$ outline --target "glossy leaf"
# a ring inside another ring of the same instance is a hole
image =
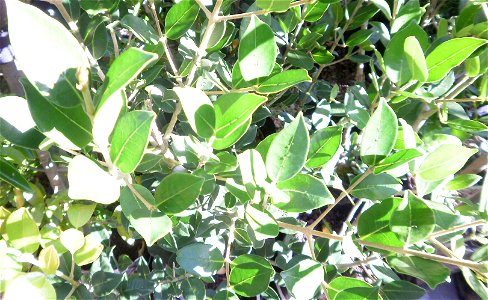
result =
[[[305,13],[304,20],[308,22],[315,22],[319,20],[323,16],[327,9],[328,9],[329,5],[326,1],[322,1],[320,0],[312,3],[308,5]]]
[[[389,264],[399,273],[406,274],[420,279],[428,284],[431,289],[433,289],[439,284],[445,282],[448,277],[450,273],[449,269],[440,263],[435,261],[425,259],[420,257],[410,256],[403,256],[399,257],[394,257],[388,260]]]
[[[102,169],[95,163],[83,155],[78,155],[73,158],[68,167],[68,180],[70,187],[67,195],[72,199],[89,200],[103,204],[110,204],[118,200],[120,193],[120,187],[118,181],[108,173]]]
[[[421,152],[415,149],[403,149],[385,158],[378,163],[374,168],[374,173],[377,174],[391,170],[403,165],[423,155]]]
[[[41,141],[45,138],[43,134],[39,132],[29,110],[28,103],[24,98],[13,96],[8,96],[0,98],[0,107],[3,107],[0,111],[0,135],[12,143],[24,147],[34,149],[38,147]]]
[[[89,67],[88,61],[82,48],[74,36],[63,25],[34,6],[17,1],[8,1],[7,7],[10,41],[14,49],[16,61],[27,77],[43,94],[51,102],[64,107],[78,106],[82,100],[81,93],[75,88],[78,82],[76,72]]]
[[[303,69],[298,69],[296,70],[288,70],[273,76],[260,84],[257,89],[258,92],[263,94],[276,93],[298,84],[302,82],[311,81],[307,71]]]
[[[111,140],[110,157],[114,165],[120,169],[124,173],[130,173],[134,171],[142,159],[146,147],[148,142],[152,124],[156,116],[154,112],[144,111],[132,111],[125,114],[117,123]]]
[[[463,38],[454,38],[443,43],[438,46],[427,56],[426,61],[429,73],[429,76],[427,82],[433,82],[438,81],[444,78],[450,70],[462,63],[467,58],[478,48],[488,43],[486,40],[470,37],[465,37]]]
[[[252,205],[250,204],[246,206],[245,219],[252,229],[254,233],[257,240],[263,240],[268,238],[272,238],[277,236],[279,232],[279,228],[277,223],[273,216],[264,208],[256,204]]]
[[[414,36],[410,36],[405,39],[404,50],[406,59],[408,64],[411,75],[411,79],[416,80],[422,82],[426,81],[428,77],[428,70],[425,58],[420,44]]]
[[[183,0],[172,6],[166,15],[165,20],[165,33],[168,38],[174,40],[178,39],[186,33],[197,19],[199,10],[199,6],[196,2],[189,0]]]
[[[352,195],[359,198],[364,198],[372,200],[380,200],[385,199],[393,195],[401,190],[402,186],[398,180],[392,176],[387,174],[381,173],[383,174],[370,174],[363,180],[358,184],[354,188],[351,192]]]
[[[266,168],[271,179],[276,182],[282,181],[290,178],[297,174],[304,166],[308,153],[310,141],[307,128],[302,114],[300,113],[293,122],[292,122],[280,132],[272,142],[266,157]]]
[[[31,215],[26,208],[19,208],[10,214],[7,219],[5,225],[6,233],[8,237],[8,242],[15,248],[23,252],[28,253],[34,253],[39,247],[40,236],[38,227]]]
[[[181,102],[183,110],[193,130],[202,138],[209,138],[214,134],[215,124],[215,113],[212,102],[204,92],[198,89],[190,87],[182,88],[176,87],[173,89]]]
[[[243,34],[239,45],[238,56],[240,69],[244,80],[249,81],[258,78],[270,75],[275,63],[275,61],[277,54],[277,46],[275,40],[274,34],[270,27],[256,16],[252,16],[248,26]]]
[[[156,242],[162,238],[171,231],[172,227],[172,223],[169,217],[163,213],[157,210],[153,211],[147,209],[147,208],[135,209],[137,210],[132,211],[128,218],[131,224],[136,230],[144,239],[149,248]]]
[[[22,175],[18,170],[18,169],[11,164],[6,160],[0,156],[0,179],[5,181],[15,187],[28,192],[33,192],[31,187],[30,187],[29,183]]]
[[[312,299],[324,278],[324,267],[319,263],[311,259],[304,259],[292,267],[280,273],[281,277],[282,277],[289,292],[297,299]]]
[[[421,177],[423,180],[430,181],[435,181],[443,179],[455,173],[461,169],[470,157],[476,153],[476,149],[467,148],[459,145],[450,144],[446,144],[440,146],[428,155],[422,163],[417,171],[417,175]]]
[[[310,168],[316,168],[320,167],[324,165],[335,155],[339,148],[342,142],[342,126],[334,126],[330,127],[327,127],[317,131],[313,134],[310,140],[310,148],[307,157],[306,166]]]
[[[384,99],[380,99],[377,108],[369,120],[363,131],[362,136],[360,151],[362,161],[369,165],[374,165],[376,164],[388,155],[393,148],[397,137],[398,127],[398,121],[395,113]]]
[[[213,148],[219,150],[224,149],[229,147],[239,140],[243,136],[250,124],[252,115],[257,108],[267,100],[265,97],[254,94],[227,93],[219,97],[214,104],[216,120],[215,131],[216,138],[213,144]]]
[[[392,214],[390,221],[390,229],[406,244],[413,244],[423,240],[424,239],[433,232],[436,223],[434,213],[424,201],[410,192],[408,192]]]
[[[93,135],[96,143],[101,147],[107,147],[109,144],[109,139],[121,111],[125,106],[125,95],[123,92],[124,88],[140,74],[140,72],[158,57],[154,54],[132,47],[121,53],[121,55],[115,59],[107,73],[102,95],[101,96],[93,122]]]
[[[276,186],[280,191],[284,192],[287,197],[273,198],[273,204],[277,207],[284,211],[291,212],[303,212],[330,204],[334,202],[334,198],[325,185],[323,181],[307,174],[298,174],[293,177],[284,181],[279,182]]]
[[[344,277],[340,276],[331,281],[327,290],[327,293],[330,299],[344,300],[349,299],[378,299],[378,290],[374,288],[369,284],[361,280],[354,278]]]
[[[137,38],[146,43],[157,44],[159,39],[158,35],[152,26],[146,21],[132,14],[126,14],[120,21],[121,25],[126,28],[130,30]]]
[[[175,214],[183,211],[193,204],[200,193],[204,180],[203,178],[195,175],[184,173],[172,173],[163,179],[157,188],[155,194],[156,204],[161,211],[168,214]]]
[[[81,105],[79,105],[67,108],[58,106],[47,100],[35,86],[31,82],[26,79],[20,79],[23,85],[26,93],[26,97],[28,101],[29,109],[33,119],[42,133],[51,139],[62,147],[75,150],[85,146],[92,140],[91,130],[92,126],[90,119],[83,109]]]
[[[194,275],[204,277],[208,277],[214,274],[223,266],[224,260],[221,252],[216,248],[210,245],[201,243],[194,243],[180,249],[176,254],[176,260],[180,266],[188,272]]]
[[[245,254],[239,256],[232,261],[231,266],[232,268],[230,274],[230,283],[233,290],[239,295],[247,297],[253,297],[263,292],[268,288],[269,282],[275,272],[270,263],[262,257],[251,254]]]

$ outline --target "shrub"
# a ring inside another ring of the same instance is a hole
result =
[[[162,1],[149,0],[93,1],[49,0],[60,14],[57,20],[31,5],[15,0],[7,0],[8,28],[18,67],[26,74],[22,81],[26,96],[0,97],[1,168],[0,247],[0,291],[5,299],[18,299],[33,295],[43,298],[135,298],[235,299],[243,297],[314,299],[416,299],[426,292],[412,278],[421,279],[430,289],[449,280],[449,265],[460,269],[469,286],[486,299],[486,232],[488,185],[481,175],[486,168],[486,113],[481,109],[488,93],[487,6],[483,1],[468,1],[465,6],[433,0],[422,7],[418,0],[400,1],[269,0]]]

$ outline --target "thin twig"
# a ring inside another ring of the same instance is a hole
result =
[[[445,235],[449,234],[462,230],[472,227],[474,227],[487,224],[485,220],[478,220],[473,222],[456,226],[453,227],[448,229],[435,232],[429,235],[429,238],[434,238]]]
[[[152,211],[156,210],[156,207],[147,201],[134,187],[129,181],[127,177],[124,177],[124,180],[131,191],[136,197],[139,200],[145,205],[148,210]]]

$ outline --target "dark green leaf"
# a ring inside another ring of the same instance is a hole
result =
[[[351,192],[352,195],[359,198],[364,198],[372,200],[380,200],[385,199],[393,195],[401,190],[402,186],[397,179],[390,175],[383,173],[375,175],[376,174],[370,174],[355,187]]]
[[[393,281],[385,284],[382,289],[383,294],[385,299],[388,300],[402,299],[407,300],[414,300],[419,299],[425,294],[425,290],[414,284],[407,281]]]
[[[176,259],[179,265],[188,272],[197,276],[206,277],[211,276],[217,272],[222,266],[224,262],[224,259],[220,251],[216,248],[210,245],[201,243],[194,243],[180,249],[176,254]]]
[[[129,29],[137,38],[146,43],[150,43],[154,44],[158,43],[159,38],[158,38],[157,34],[152,26],[146,21],[132,14],[126,14],[120,21],[122,26]]]
[[[15,167],[6,160],[0,156],[0,178],[15,187],[28,192],[32,193],[33,191],[30,186],[28,181],[23,177],[16,167]]]
[[[433,289],[439,284],[445,282],[448,277],[450,273],[449,269],[440,263],[435,261],[425,259],[420,257],[410,256],[403,256],[399,257],[394,257],[388,260],[389,264],[399,273],[406,274],[420,279],[428,284],[431,289]]]
[[[172,173],[164,178],[156,189],[155,196],[157,206],[162,211],[168,214],[175,214],[183,211],[193,204],[200,193],[204,180],[203,178],[195,175],[184,173]]]
[[[257,240],[263,240],[268,238],[272,238],[277,236],[279,232],[279,228],[277,223],[273,216],[266,209],[259,205],[255,204],[253,205],[247,205],[245,215],[246,220],[254,232],[255,236]]]
[[[230,275],[230,284],[234,291],[239,295],[247,297],[253,297],[265,291],[268,287],[269,281],[274,274],[274,270],[270,263],[265,258],[255,255],[249,254],[245,254],[239,256],[232,261],[232,269]]]
[[[321,264],[311,259],[304,259],[292,267],[280,273],[281,277],[282,277],[289,292],[297,299],[312,299],[324,278],[324,270]]]
[[[196,20],[198,16],[199,8],[198,4],[194,1],[188,0],[183,0],[172,6],[168,12],[165,18],[165,30],[166,36],[170,39],[175,40],[179,38],[185,34],[191,27]]]
[[[101,271],[97,271],[99,272],[94,273],[91,279],[93,287],[93,292],[98,296],[102,296],[111,294],[119,285],[122,281],[124,275],[122,274],[113,273]]]

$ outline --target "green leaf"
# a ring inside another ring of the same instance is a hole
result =
[[[77,155],[72,160],[68,166],[68,177],[69,187],[68,196],[72,199],[89,200],[103,204],[110,204],[114,202],[119,198],[120,192],[120,186],[117,179],[102,169],[95,163],[83,155]]]
[[[274,66],[277,54],[277,47],[274,34],[271,28],[267,24],[263,22],[256,16],[252,16],[248,26],[242,36],[240,41],[238,53],[239,65],[244,80],[249,81],[258,78],[270,75]]]
[[[76,75],[77,71],[87,69],[89,64],[84,51],[74,36],[63,25],[34,6],[17,1],[8,1],[7,5],[9,34],[10,41],[14,50],[16,62],[18,66],[32,83],[36,86],[49,101],[64,107],[78,106],[82,100],[80,93],[76,88],[77,80]],[[50,114],[49,117],[55,118]]]
[[[0,179],[3,180],[17,188],[32,193],[33,191],[28,182],[22,175],[18,170],[18,169],[11,164],[6,160],[0,156]]]
[[[246,206],[245,219],[254,232],[256,240],[264,240],[268,238],[272,238],[277,236],[279,232],[279,228],[277,223],[273,216],[264,208],[257,204],[252,205],[250,204]]]
[[[186,246],[178,250],[176,254],[176,260],[181,267],[187,272],[200,277],[208,277],[214,275],[223,265],[224,259],[221,252],[217,248],[207,244],[199,243],[195,243]]]
[[[107,27],[107,18],[100,16],[95,16],[91,19],[87,14],[83,14],[78,23],[79,30],[85,44],[95,59],[97,60],[103,57],[108,48],[109,36]]]
[[[108,295],[112,293],[120,284],[123,280],[124,274],[119,274],[110,272],[106,272],[101,270],[94,273],[91,279],[93,286],[93,291],[95,295],[100,296]]]
[[[146,111],[131,111],[122,116],[122,118],[117,122],[111,141],[110,156],[114,165],[120,169],[124,173],[128,174],[134,171],[142,159],[145,149],[147,145],[151,129],[151,126],[156,116],[154,112]]]
[[[85,242],[85,240],[84,236],[82,232],[78,230],[73,228],[69,228],[61,233],[60,237],[60,241],[63,246],[72,254],[73,254],[77,251],[82,248]]]
[[[417,175],[421,177],[423,180],[430,181],[435,181],[443,179],[455,173],[461,169],[470,157],[476,153],[476,149],[467,148],[459,145],[449,144],[445,144],[440,146],[428,155],[422,163],[417,171]]]
[[[400,240],[402,240],[406,245],[414,244],[425,239],[427,236],[433,232],[436,224],[434,213],[424,201],[413,194],[409,191],[391,215],[390,222],[390,227],[392,232],[396,233]]]
[[[376,164],[388,155],[393,148],[397,137],[398,127],[398,121],[395,113],[382,97],[381,98],[375,111],[369,120],[363,131],[360,149],[361,160],[368,165],[374,165]]]
[[[36,149],[45,137],[35,127],[36,125],[32,117],[28,107],[28,102],[23,98],[15,96],[8,96],[0,98],[0,107],[3,107],[0,111],[0,135],[12,143],[25,148]]]
[[[246,185],[258,186],[263,184],[267,177],[265,165],[263,160],[260,154],[257,150],[249,149],[238,155],[239,167],[241,174],[242,182]]]
[[[411,79],[416,81],[422,82],[426,81],[428,77],[428,70],[425,58],[420,44],[414,36],[410,36],[405,39],[404,48],[405,55],[409,68],[411,75]]]
[[[278,182],[288,179],[299,173],[304,166],[309,148],[310,139],[308,135],[308,131],[302,114],[300,112],[293,122],[292,122],[280,132],[272,142],[266,157],[266,168],[268,172],[268,175],[273,181]]]
[[[265,258],[251,254],[245,254],[239,256],[233,260],[231,264],[232,268],[230,274],[230,284],[234,291],[239,295],[247,297],[253,297],[263,292],[267,289],[270,280],[275,273],[273,268],[269,262]]]
[[[361,30],[354,33],[347,39],[346,44],[348,47],[352,47],[360,45],[365,42],[373,35],[373,31],[369,30]]]
[[[124,27],[130,30],[137,38],[145,43],[157,44],[159,40],[159,37],[154,29],[147,21],[140,18],[131,14],[127,14],[120,20],[120,24]]]
[[[309,76],[307,71],[303,69],[298,69],[294,70],[288,70],[273,76],[262,83],[257,87],[257,92],[265,94],[276,93],[296,85],[297,84],[305,81],[309,82],[312,80]]]
[[[318,0],[308,5],[305,13],[304,20],[308,22],[315,22],[321,19],[323,15],[326,11],[328,9],[329,5],[326,1],[320,0]]]
[[[216,174],[220,173],[229,172],[236,170],[238,166],[236,156],[228,152],[223,151],[225,152],[220,152],[215,155],[219,159],[218,163],[213,160],[208,161],[205,165],[205,170],[210,174]]]
[[[447,121],[447,125],[452,128],[455,129],[465,132],[473,133],[476,132],[486,131],[488,130],[488,126],[480,122],[475,120],[471,120],[455,119],[456,120],[451,120]]]
[[[411,161],[423,155],[421,152],[415,149],[403,149],[385,158],[378,163],[374,168],[374,173],[377,174],[384,172],[390,171]]]
[[[469,268],[465,267],[461,267],[461,270],[464,278],[473,291],[474,291],[482,298],[480,299],[486,300],[488,293],[488,288],[482,280],[482,279],[477,277],[477,274],[470,270]]]
[[[204,92],[198,89],[190,87],[181,88],[176,86],[173,90],[177,95],[182,105],[183,110],[193,130],[202,138],[209,138],[214,135],[215,123],[215,113],[212,102]]]
[[[9,215],[6,221],[5,226],[6,233],[8,237],[8,241],[10,245],[19,250],[26,253],[34,253],[39,247],[40,236],[38,226],[29,213],[26,208],[19,208],[13,212]]]
[[[286,13],[278,15],[277,18],[281,28],[282,28],[285,33],[289,33],[293,31],[301,20],[301,9],[298,7],[294,7],[290,9],[286,12]]]
[[[395,257],[388,259],[389,265],[393,267],[396,271],[400,273],[409,275],[420,279],[428,284],[431,289],[433,289],[439,284],[445,282],[448,277],[450,273],[449,269],[440,263],[435,261],[429,260],[423,258],[412,256],[403,256],[399,257]]]
[[[401,190],[402,186],[397,179],[388,174],[382,173],[377,175],[373,174],[370,174],[355,187],[351,192],[352,195],[359,198],[364,198],[372,200],[380,200],[385,199],[393,195]],[[359,177],[358,175],[353,181]]]
[[[216,119],[215,134],[216,138],[213,144],[213,148],[219,150],[227,148],[234,144],[243,136],[250,124],[252,115],[257,108],[265,102],[268,98],[254,94],[227,93],[219,97],[214,104]]]
[[[382,289],[384,297],[384,299],[389,300],[401,299],[408,300],[416,300],[421,298],[425,294],[425,290],[414,284],[407,281],[401,280],[402,281],[398,280],[389,282],[384,285]]]
[[[35,86],[28,80],[24,78],[21,81],[25,90],[29,108],[32,118],[38,126],[39,130],[62,147],[75,150],[86,146],[92,139],[91,131],[92,127],[91,121],[81,105],[79,105],[67,108],[58,106],[47,100]]]
[[[371,0],[371,4],[372,2],[385,16],[388,20],[391,20],[392,16],[391,15],[391,11],[388,2],[385,0]]]
[[[390,228],[390,219],[396,208],[400,204],[401,200],[399,199],[391,198],[383,200],[379,203],[375,204],[362,213],[359,218],[358,227],[358,234],[361,240],[367,241],[375,243],[397,247],[402,247],[404,244]]]
[[[462,174],[458,176],[457,176],[453,179],[447,183],[446,187],[447,189],[452,191],[461,190],[470,187],[474,185],[482,179],[482,177],[478,175],[474,174]]]
[[[58,253],[53,245],[51,245],[41,250],[38,257],[39,262],[44,273],[48,275],[53,274],[55,273],[58,268],[60,264],[59,256]]]
[[[374,288],[369,284],[363,281],[358,279],[340,276],[331,281],[327,290],[328,295],[330,299],[338,300],[357,299],[378,299],[378,290]]]
[[[413,23],[417,24],[420,22],[421,16],[425,13],[425,9],[420,7],[418,0],[411,0],[402,5],[399,10],[396,17],[393,22],[391,28],[391,32],[394,33],[400,29],[406,25],[404,24]]]
[[[122,211],[136,231],[141,235],[149,246],[150,246],[170,232],[172,228],[172,222],[167,216],[158,210],[150,211],[141,200],[136,197],[129,187],[124,187],[121,192],[120,203]],[[151,192],[141,185],[134,184],[133,187],[145,200],[148,204],[155,205],[155,200]]]
[[[185,280],[181,283],[181,285],[182,293],[185,300],[205,300],[206,298],[206,292],[205,285],[202,280],[201,280],[197,278],[189,278]]]
[[[193,204],[200,193],[204,180],[204,178],[190,174],[184,173],[172,173],[164,178],[156,189],[155,195],[156,203],[159,209],[165,213],[170,214],[175,214],[183,211]]]
[[[179,38],[185,34],[191,27],[196,20],[198,16],[199,8],[198,4],[194,1],[188,0],[182,0],[176,4],[171,7],[167,14],[165,18],[165,32],[166,36],[170,39],[175,40]]]
[[[256,4],[259,8],[270,11],[281,12],[288,10],[291,0],[256,0]]]
[[[280,182],[276,185],[278,189],[285,193],[288,197],[288,199],[283,199],[281,198],[277,199],[273,198],[273,204],[277,207],[284,211],[291,212],[302,212],[321,207],[325,205],[334,203],[334,198],[327,188],[323,181],[307,174],[298,174],[291,178]]]
[[[312,57],[315,62],[319,64],[326,64],[330,63],[335,59],[334,55],[327,51],[329,50],[316,48],[312,53]]]
[[[314,62],[315,58],[312,54],[312,56],[308,53],[298,50],[290,50],[287,56],[288,62],[292,65],[296,67],[303,68],[307,70],[311,70],[314,66]],[[332,61],[333,60],[333,56],[331,60]]]
[[[473,53],[478,48],[488,43],[487,40],[470,37],[464,37],[462,38],[454,38],[443,43],[438,46],[428,55],[426,59],[429,75],[427,82],[435,82],[444,78],[450,70],[459,65]]]
[[[106,148],[109,144],[109,137],[113,130],[122,108],[125,107],[125,95],[123,92],[124,88],[140,74],[144,68],[157,59],[157,55],[132,47],[121,53],[121,55],[115,59],[106,75],[106,80],[104,86],[102,95],[99,102],[93,123],[93,134],[95,141],[99,147]]]
[[[310,168],[316,168],[320,167],[324,165],[335,155],[339,148],[342,142],[342,126],[333,126],[321,129],[315,132],[312,136],[310,142],[310,148],[307,157],[306,166]]]
[[[82,227],[84,225],[89,221],[96,207],[96,204],[71,204],[68,209],[67,213],[68,219],[72,225],[76,228]]]
[[[97,233],[93,232],[85,236],[85,241],[82,248],[74,253],[74,258],[76,265],[81,266],[89,264],[96,260],[101,254],[103,249],[103,245],[101,244]]]
[[[97,1],[87,0],[80,0],[80,5],[83,10],[85,10],[88,14],[93,15],[104,13],[106,13],[114,8],[118,3],[118,1],[108,0],[101,0]]]
[[[290,268],[280,273],[281,277],[282,277],[289,292],[297,299],[312,299],[316,292],[319,288],[321,283],[324,279],[324,267],[319,263],[311,259],[304,259]]]
[[[30,272],[21,274],[11,279],[7,284],[5,292],[3,296],[3,300],[15,300],[21,298],[29,298],[34,295],[40,299],[56,299],[56,291],[49,281],[47,277],[43,274],[39,272]]]

